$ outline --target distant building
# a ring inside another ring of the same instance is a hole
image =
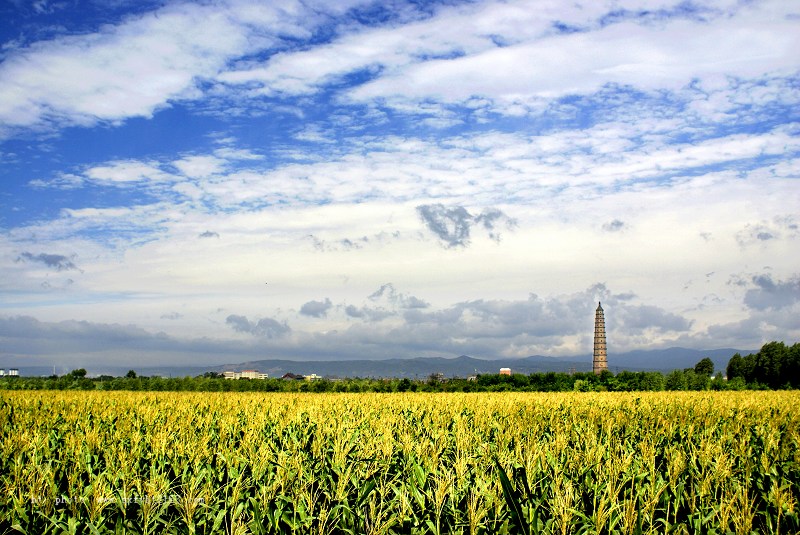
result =
[[[303,380],[305,376],[301,375],[295,374],[291,372],[288,372],[281,377],[281,379],[286,380]]]
[[[8,375],[11,376],[19,376],[19,373],[18,369],[12,368],[11,368]]]
[[[6,374],[4,369],[0,369],[0,377],[5,376]]]
[[[608,369],[607,360],[607,348],[604,321],[604,311],[600,303],[598,303],[595,319],[593,357],[593,372],[597,375]]]
[[[312,374],[304,376],[304,378],[306,381],[310,381],[322,379],[322,377],[314,373],[312,373]]]
[[[261,373],[256,370],[244,370],[240,372],[231,371],[227,371],[223,372],[224,379],[231,380],[247,379],[252,380],[261,380],[269,378],[267,373]]]
[[[241,378],[244,379],[258,379],[259,375],[259,372],[255,370],[243,370],[241,373]]]
[[[510,376],[511,374],[511,369],[509,368],[501,368],[499,372],[500,375],[506,375]]]

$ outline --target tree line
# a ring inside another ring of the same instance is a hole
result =
[[[422,379],[393,379],[373,378],[317,379],[310,381],[296,379],[224,380],[222,375],[210,372],[194,377],[139,377],[132,369],[124,377],[102,376],[88,379],[86,369],[74,370],[64,376],[36,377],[0,377],[0,388],[34,390],[118,390],[141,391],[189,391],[310,392],[477,392],[522,391],[556,392],[575,391],[645,391],[787,389],[800,388],[800,342],[789,347],[782,342],[771,342],[764,345],[758,353],[742,356],[738,353],[732,356],[726,368],[727,381],[721,371],[714,375],[714,365],[710,358],[704,358],[692,368],[674,370],[668,373],[623,371],[616,374],[606,371],[598,375],[590,372],[566,373],[555,372],[505,375],[481,374],[471,378],[446,378],[439,374]]]

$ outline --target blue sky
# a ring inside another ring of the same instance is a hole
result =
[[[615,351],[675,346],[756,348],[768,340],[800,341],[800,213],[800,1],[647,2],[634,0],[572,4],[554,1],[342,2],[60,2],[15,0],[0,5],[0,362],[2,366],[57,365],[65,368],[111,364],[210,364],[266,358],[319,359],[472,355],[480,358],[589,354],[595,306],[602,299],[608,323],[609,363]]]

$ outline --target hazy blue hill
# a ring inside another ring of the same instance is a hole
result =
[[[610,366],[615,373],[619,369],[638,369],[667,371],[692,367],[703,358],[709,357],[715,365],[715,372],[720,371],[724,373],[730,358],[737,352],[743,355],[759,352],[756,350],[744,350],[727,348],[708,350],[697,350],[678,347],[659,350],[636,350],[616,355],[610,354],[608,358]]]
[[[523,358],[489,359],[479,359],[464,355],[455,358],[423,357],[408,359],[321,361],[301,361],[270,359],[205,367],[170,366],[158,367],[112,366],[86,368],[91,377],[105,374],[122,376],[132,367],[139,375],[173,377],[201,375],[206,372],[221,372],[227,370],[255,369],[267,373],[272,377],[279,377],[289,372],[303,375],[316,374],[321,376],[340,377],[390,377],[423,379],[435,373],[441,373],[448,377],[465,377],[475,374],[498,373],[500,368],[507,367],[514,373],[568,372],[572,370],[580,372],[591,371],[591,354],[567,357],[531,356]],[[704,357],[709,357],[715,363],[715,371],[724,371],[731,356],[736,353],[745,355],[758,350],[717,349],[709,350],[698,350],[676,347],[659,350],[638,350],[616,354],[612,352],[608,355],[609,369],[615,373],[623,370],[640,371],[668,371],[692,367]],[[21,375],[50,375],[53,367],[37,366],[28,367],[19,366]]]
[[[315,373],[321,376],[344,377],[393,377],[424,378],[434,373],[442,373],[447,377],[465,377],[473,374],[498,373],[500,368],[508,367],[515,373],[567,372],[571,370],[582,372],[591,371],[591,354],[582,356],[562,357],[534,356],[511,359],[479,359],[467,356],[453,358],[425,357],[405,359],[329,361],[312,361],[264,360],[214,367],[213,371],[253,369],[268,373],[272,378],[289,372],[305,375]],[[616,373],[623,370],[640,371],[668,371],[692,367],[704,357],[709,357],[715,363],[715,371],[724,371],[731,356],[738,352],[744,355],[757,351],[730,349],[698,350],[683,348],[670,348],[661,350],[641,350],[609,355],[610,370]]]
[[[328,361],[309,361],[265,360],[215,367],[214,371],[253,369],[268,373],[271,377],[280,376],[289,372],[306,375],[313,373],[323,376],[346,377],[391,377],[424,378],[436,373],[442,373],[447,377],[457,376],[464,377],[475,374],[488,373],[498,373],[500,368],[509,367],[516,373],[528,373],[552,371],[567,371],[572,368],[591,368],[580,362],[568,359],[536,356],[522,359],[506,359],[490,360],[478,359],[467,356],[461,356],[456,358],[424,357],[409,359]]]

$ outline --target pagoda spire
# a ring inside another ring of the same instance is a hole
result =
[[[607,348],[605,332],[604,315],[604,311],[599,301],[596,311],[595,319],[594,336],[593,359],[593,372],[598,375],[603,371],[608,369],[607,362]]]

